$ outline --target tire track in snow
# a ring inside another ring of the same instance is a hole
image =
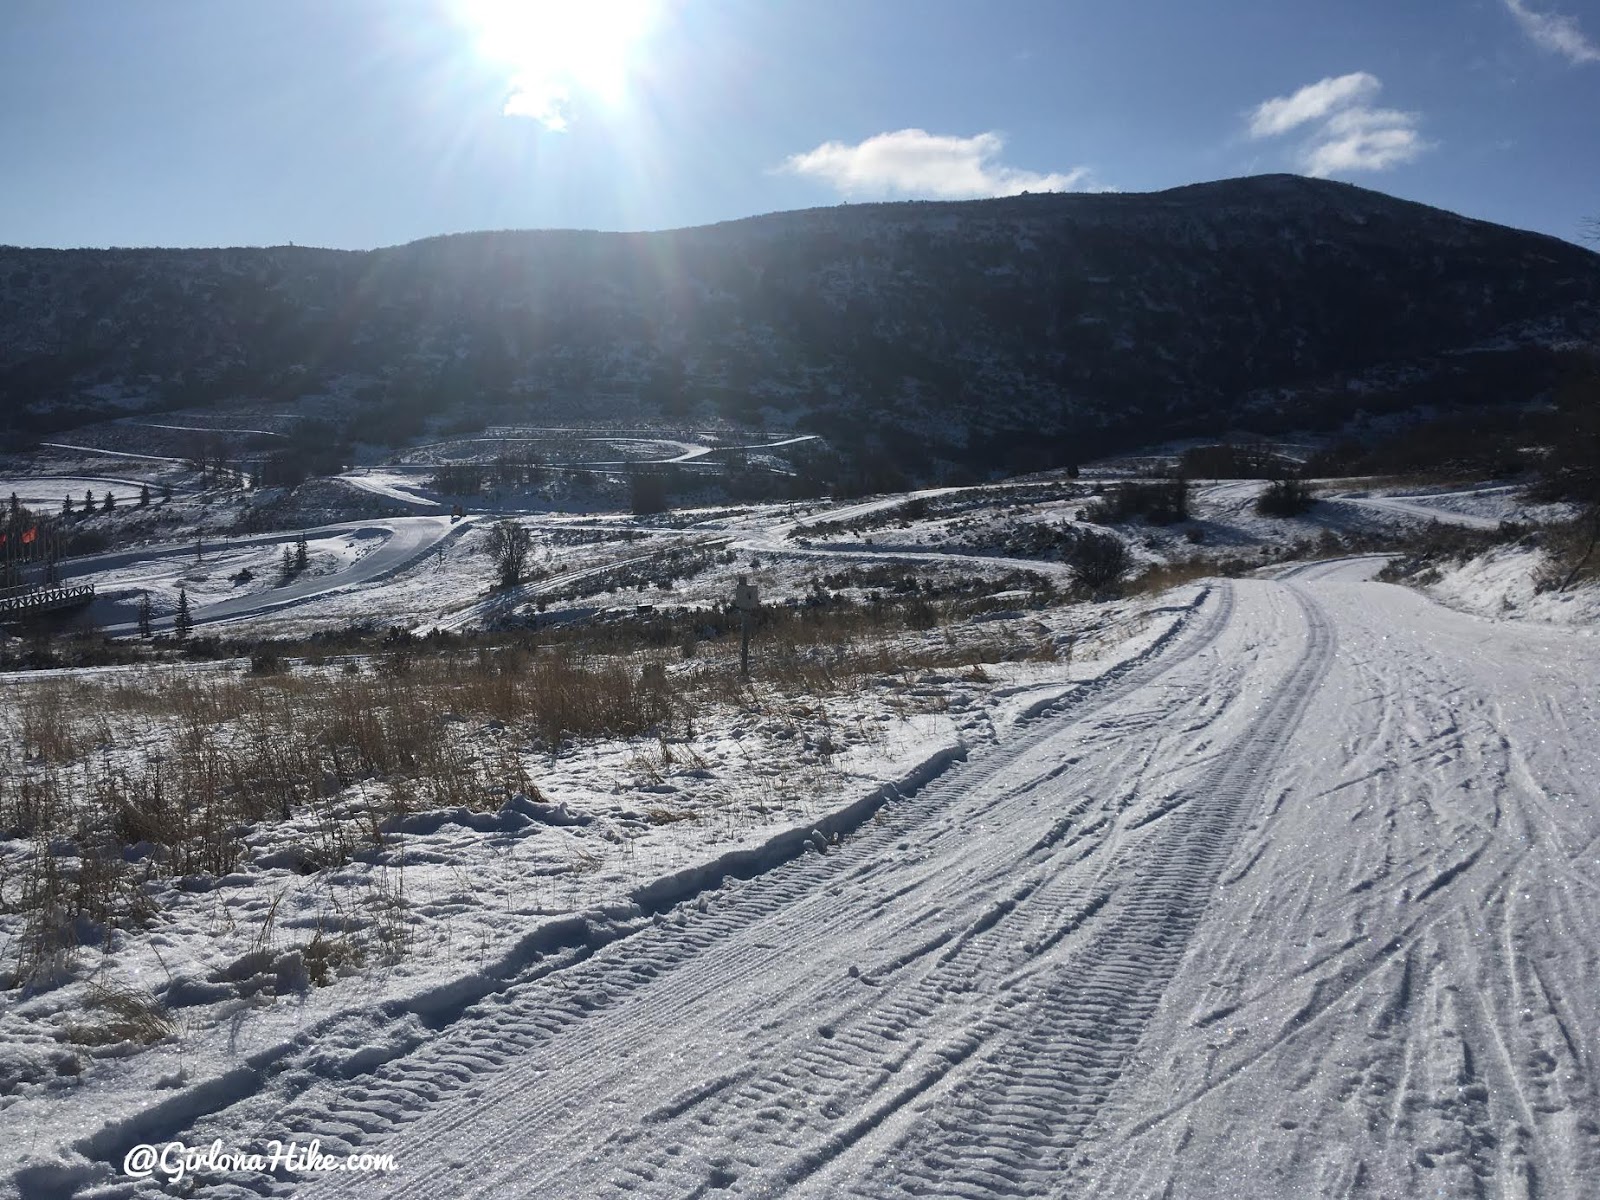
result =
[[[1135,1052],[1139,1036],[1181,959],[1204,904],[1233,849],[1254,788],[1280,754],[1333,658],[1332,626],[1309,597],[1291,590],[1307,623],[1308,639],[1302,655],[1270,697],[1235,752],[1216,764],[1191,788],[1192,802],[1174,811],[1154,835],[1130,844],[1109,871],[1115,915],[1085,949],[1042,971],[1031,996],[1002,1018],[1012,1023],[1021,1012],[1027,1029],[975,1073],[964,1093],[922,1119],[908,1136],[892,1145],[853,1194],[866,1197],[936,1194],[969,1197],[1038,1194],[1055,1187],[1071,1195],[1072,1150],[1098,1116],[1108,1094]]]
[[[886,810],[887,819],[864,829],[861,851],[793,861],[701,902],[683,904],[619,946],[608,946],[577,964],[535,962],[523,978],[459,1014],[442,1028],[405,1027],[380,1031],[369,1067],[316,1062],[314,1056],[279,1065],[260,1090],[221,1110],[197,1113],[188,1128],[170,1133],[176,1139],[205,1143],[222,1127],[236,1131],[240,1141],[320,1137],[329,1153],[371,1149],[371,1135],[440,1108],[451,1081],[470,1081],[473,1103],[436,1122],[427,1143],[444,1145],[475,1123],[483,1107],[518,1103],[524,1127],[554,1127],[578,1110],[593,1090],[628,1078],[630,1057],[644,1054],[685,1007],[713,995],[728,978],[756,977],[781,965],[810,934],[859,901],[861,863],[926,827],[1001,771],[1012,771],[1071,723],[1057,715],[1044,717],[1023,735]],[[1233,618],[1232,585],[1220,584],[1199,629],[1170,635],[1149,652],[1069,694],[1054,707],[1066,714],[1104,708],[1207,649]],[[214,1195],[299,1194],[293,1181],[264,1178],[215,1184]],[[435,1182],[385,1180],[385,1194],[434,1193]],[[981,861],[994,868],[1004,851],[993,847]],[[1036,774],[1047,775],[1059,765],[1046,754]],[[337,1191],[354,1195],[361,1181],[345,1179]],[[354,1031],[330,1036],[334,1043],[358,1037]],[[384,1037],[401,1048],[384,1052]]]
[[[1340,585],[1319,592],[1353,642],[1280,775],[1293,802],[1260,819],[1244,849],[1267,853],[1251,880],[1219,907],[1160,1020],[1159,1066],[1149,1083],[1129,1086],[1121,1121],[1093,1135],[1107,1149],[1084,1194],[1346,1194],[1579,1195],[1600,1172],[1588,1035],[1565,1037],[1560,1014],[1592,1012],[1594,893],[1581,879],[1595,825],[1582,780],[1594,771],[1593,708],[1583,693],[1581,641],[1449,615],[1401,589]],[[1230,1028],[1200,1040],[1192,1034],[1213,1009]],[[1348,777],[1329,789],[1321,764],[1331,758]],[[1534,970],[1553,976],[1548,989],[1530,983]]]

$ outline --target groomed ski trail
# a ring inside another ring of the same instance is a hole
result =
[[[851,1196],[1577,1194],[1600,1150],[1591,1079],[1595,1004],[1578,983],[1597,948],[1552,963],[1522,946],[1542,908],[1531,866],[1571,891],[1556,913],[1562,930],[1588,937],[1598,928],[1594,814],[1548,801],[1592,766],[1542,755],[1462,648],[1497,631],[1385,584],[1349,583],[1371,565],[1324,566],[1281,581],[1218,582],[1197,616],[1164,649],[1035,720],[1022,734],[883,808],[851,837],[661,912],[643,930],[584,953],[537,961],[502,990],[435,1023],[354,1015],[315,1052],[287,1062],[261,1087],[167,1134],[192,1144],[319,1138],[327,1152],[394,1153],[396,1175],[199,1180],[195,1194],[222,1196]],[[1299,1128],[1306,1112],[1365,1131],[1354,1147],[1309,1144]],[[1594,647],[1512,633],[1515,653],[1594,657]],[[1468,769],[1427,792],[1410,777],[1470,750]],[[1493,773],[1461,814],[1442,800],[1486,768]],[[1481,992],[1450,976],[1448,954],[1466,956]],[[1593,710],[1541,715],[1574,735]],[[125,1183],[95,1193],[109,1197],[155,1187]]]

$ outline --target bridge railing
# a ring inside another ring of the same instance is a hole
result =
[[[0,593],[0,615],[42,611],[73,606],[93,598],[95,590],[92,584],[52,585],[27,589],[6,589]]]

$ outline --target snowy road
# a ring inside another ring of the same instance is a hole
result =
[[[197,625],[251,616],[292,606],[309,598],[376,584],[411,565],[437,549],[444,539],[462,534],[471,527],[470,522],[452,522],[446,517],[417,516],[370,523],[361,531],[379,540],[378,547],[357,560],[347,568],[330,576],[306,578],[266,592],[244,595],[198,608],[193,616]]]
[[[1399,587],[1365,582],[1369,561],[1314,567],[1278,581],[1219,582],[1179,636],[911,796],[890,802],[845,841],[710,890],[613,941],[594,932],[533,961],[501,991],[431,1018],[357,1014],[301,1054],[158,1131],[194,1144],[295,1137],[397,1156],[397,1175],[235,1182],[210,1194],[445,1196],[1582,1196],[1600,1191],[1600,1111],[1594,1080],[1600,1023],[1600,725],[1591,685],[1600,675],[1600,640],[1578,633],[1518,628],[1455,614]],[[92,1139],[93,1152],[115,1162],[124,1147],[111,1129]]]
[[[472,527],[472,518],[455,522],[444,516],[419,516],[360,522],[349,522],[305,530],[305,535],[314,538],[334,533],[374,542],[376,547],[333,574],[308,576],[281,586],[241,594],[194,608],[194,625],[229,621],[288,608],[309,599],[379,584],[437,550],[446,540],[463,534]],[[193,553],[193,543],[106,554],[67,561],[61,574],[68,580],[93,577],[97,572],[151,561],[184,558]],[[204,546],[207,553],[216,554],[239,547],[288,545],[301,534],[277,532],[212,541]],[[137,628],[131,620],[106,623],[105,633],[130,634]],[[157,630],[171,628],[172,616],[161,617],[154,622]]]
[[[1421,521],[1461,525],[1476,529],[1495,529],[1501,522],[1501,518],[1487,516],[1469,511],[1458,511],[1450,506],[1451,499],[1461,496],[1480,496],[1512,490],[1500,488],[1458,493],[1441,493],[1437,497],[1428,495],[1410,496],[1402,495],[1332,496],[1328,498],[1338,503],[1371,509]]]

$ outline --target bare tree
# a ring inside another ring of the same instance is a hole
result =
[[[532,545],[531,533],[526,527],[511,520],[500,520],[490,530],[486,548],[496,568],[498,585],[501,589],[509,589],[516,586],[524,572]]]

